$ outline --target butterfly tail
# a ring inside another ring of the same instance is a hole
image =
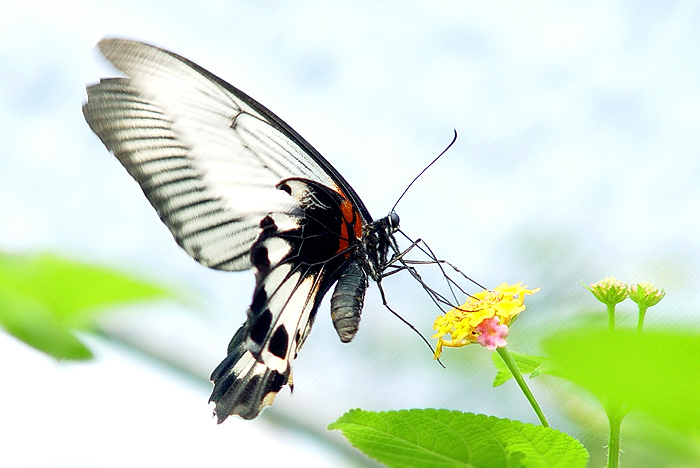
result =
[[[241,326],[229,344],[228,355],[217,367],[209,379],[215,384],[209,401],[215,403],[214,412],[220,425],[230,415],[237,415],[244,419],[255,419],[263,408],[270,405],[276,395],[289,380],[290,368],[284,373],[278,372],[257,361],[255,357],[245,346],[245,326]]]

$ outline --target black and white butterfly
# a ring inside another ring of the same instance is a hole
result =
[[[100,52],[125,75],[118,78],[108,78],[88,87],[83,113],[91,128],[137,182],[179,245],[201,264],[223,271],[254,269],[256,284],[246,320],[230,342],[226,359],[212,372],[214,387],[211,397],[219,423],[234,414],[246,419],[254,419],[286,384],[291,384],[291,361],[296,357],[308,335],[323,296],[336,284],[331,300],[331,316],[340,339],[348,343],[356,334],[369,277],[378,283],[392,264],[404,264],[394,236],[398,229],[399,218],[394,212],[374,222],[361,199],[336,169],[303,138],[269,110],[239,90],[190,61],[166,50],[132,40],[106,39],[99,43]]]

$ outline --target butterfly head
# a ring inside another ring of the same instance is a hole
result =
[[[386,217],[387,227],[388,231],[392,234],[398,231],[400,223],[400,219],[398,215],[395,211],[393,211]]]

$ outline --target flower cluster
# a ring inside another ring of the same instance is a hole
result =
[[[634,285],[628,285],[628,294],[630,298],[641,307],[651,307],[657,304],[666,294],[662,288],[658,288],[649,282],[644,282]]]
[[[614,305],[623,301],[628,297],[628,289],[626,284],[611,276],[609,276],[602,280],[587,287],[601,303]]]
[[[633,285],[628,285],[620,281],[613,277],[608,277],[598,282],[588,286],[584,284],[594,295],[601,302],[607,305],[608,313],[609,330],[613,331],[615,327],[615,306],[624,300],[628,297],[637,304],[639,312],[637,331],[641,334],[643,327],[646,313],[648,308],[657,304],[666,294],[664,290],[655,286],[649,282],[643,282]]]
[[[504,283],[492,290],[485,290],[468,298],[464,304],[449,311],[445,314],[436,318],[433,327],[437,332],[432,338],[438,338],[434,359],[438,359],[441,354],[443,347],[459,347],[474,343],[477,343],[491,350],[507,345],[505,339],[508,334],[508,328],[519,313],[525,310],[524,297],[538,292],[540,288],[530,290],[520,282],[512,285]]]

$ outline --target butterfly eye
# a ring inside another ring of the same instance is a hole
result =
[[[399,215],[392,211],[388,217],[388,221],[389,227],[391,232],[395,232],[399,228],[400,220]]]

